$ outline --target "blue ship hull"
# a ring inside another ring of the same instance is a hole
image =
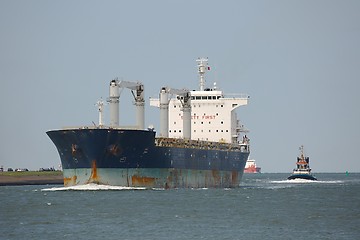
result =
[[[298,179],[313,180],[318,180],[315,177],[309,174],[294,174],[290,176],[289,175],[288,180]]]
[[[242,177],[249,151],[196,147],[180,145],[176,146],[169,146],[165,144],[161,146],[155,145],[155,132],[142,130],[104,129],[68,129],[50,131],[46,132],[55,145],[59,153],[63,169],[64,179],[64,185],[69,186],[93,183],[134,187],[159,188],[169,188],[192,187],[196,188],[209,187],[238,187]]]

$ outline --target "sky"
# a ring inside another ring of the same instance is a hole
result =
[[[46,134],[48,130],[71,126],[91,125],[98,120],[98,112],[94,105],[100,98],[107,99],[109,82],[117,77],[121,80],[142,82],[145,86],[145,97],[156,97],[161,87],[198,89],[198,81],[196,58],[208,56],[211,69],[206,76],[207,85],[211,86],[214,82],[226,93],[243,93],[251,95],[249,104],[236,110],[240,119],[250,131],[251,155],[264,172],[291,172],[295,166],[300,144],[304,146],[314,172],[360,172],[360,155],[357,149],[360,145],[360,1],[316,0],[296,1],[292,0],[180,1],[81,1],[38,1],[0,0],[0,102],[1,106],[0,127],[0,166],[36,170],[42,167],[59,167],[60,161],[57,150]],[[130,93],[124,90],[120,110],[120,125],[132,125],[135,121],[135,113]],[[145,125],[159,126],[159,111],[147,102]],[[105,123],[109,123],[108,109],[105,109]]]

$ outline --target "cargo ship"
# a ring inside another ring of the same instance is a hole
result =
[[[249,104],[249,96],[245,94],[239,94],[227,96],[214,84],[213,88],[205,88],[205,74],[209,69],[207,58],[198,58],[197,62],[200,85],[200,90],[177,89],[168,87],[160,87],[159,98],[150,98],[150,106],[160,108],[160,129],[158,134],[153,127],[144,128],[144,110],[145,106],[144,85],[139,82],[120,81],[116,79],[110,81],[109,99],[110,125],[105,125],[103,121],[103,100],[97,103],[99,114],[99,123],[92,126],[85,126],[46,131],[48,135],[55,145],[59,154],[63,170],[64,186],[81,185],[91,183],[131,187],[158,188],[193,188],[238,187],[244,172],[244,168],[250,152],[250,140],[245,134],[246,130],[237,117],[236,108]],[[130,90],[133,94],[136,111],[136,125],[132,127],[119,127],[119,110],[120,92],[126,88]]]
[[[300,155],[301,156],[297,157],[296,167],[297,166],[293,171],[293,172],[288,178],[288,180],[300,179],[313,180],[317,180],[311,173],[311,169],[309,165],[309,157],[306,156],[304,152],[304,147],[302,146],[298,149],[300,149]]]
[[[256,164],[255,160],[253,159],[248,159],[245,166],[244,173],[261,173],[261,167],[258,167]]]

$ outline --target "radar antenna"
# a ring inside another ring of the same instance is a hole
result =
[[[198,63],[198,71],[200,79],[200,91],[204,91],[205,85],[205,72],[208,70],[210,70],[210,67],[208,65],[208,58],[199,58],[196,60]]]

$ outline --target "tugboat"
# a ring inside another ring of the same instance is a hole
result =
[[[244,173],[261,173],[261,167],[258,167],[256,164],[255,160],[253,159],[248,159],[245,166]]]
[[[292,175],[291,175],[287,178],[288,180],[299,179],[313,180],[317,180],[311,173],[311,169],[309,165],[309,157],[305,156],[304,151],[304,149],[303,144],[300,148],[300,155],[301,156],[297,157],[297,164],[296,162],[297,167],[298,168],[294,169]]]

